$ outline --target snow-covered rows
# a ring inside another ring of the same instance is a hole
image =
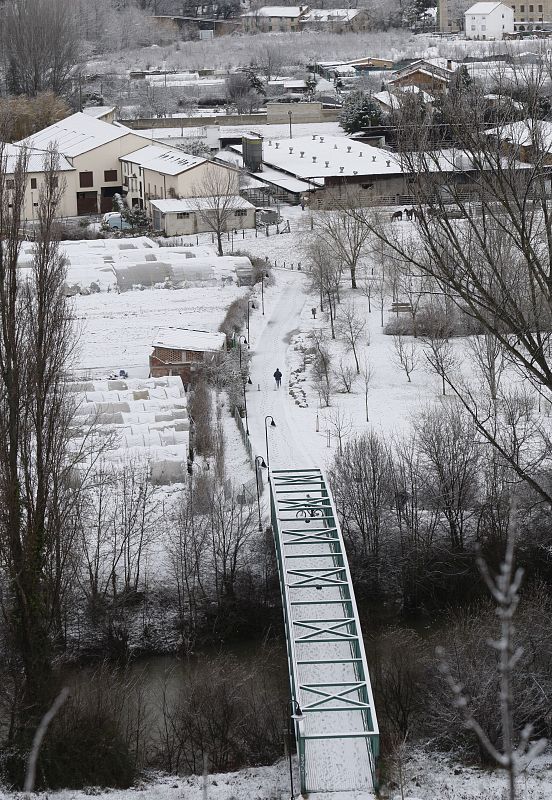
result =
[[[157,485],[184,481],[189,437],[189,423],[186,397],[180,376],[144,380],[134,379],[94,381],[77,381],[69,383],[68,387],[75,400],[75,416],[71,433],[71,448],[79,457],[79,467],[89,469],[96,454],[88,453],[87,441],[91,436],[101,443],[101,456],[94,468],[110,463],[116,468],[121,468],[130,461],[140,461],[149,463],[152,482]]]

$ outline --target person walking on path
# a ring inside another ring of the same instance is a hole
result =
[[[282,373],[280,371],[278,367],[272,376],[275,378],[277,388],[280,388],[281,384],[282,377]]]

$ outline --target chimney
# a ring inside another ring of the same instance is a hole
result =
[[[315,141],[317,137],[314,133],[312,136],[312,140]]]
[[[329,166],[329,161],[325,161],[325,167],[328,168]]]
[[[322,144],[324,142],[324,138],[325,137],[321,136],[320,135],[319,140]]]
[[[357,175],[358,173],[358,171],[354,170],[353,173],[353,175]]]
[[[312,156],[312,159],[313,163],[317,163],[316,162],[317,157],[316,156]]]
[[[362,151],[359,151],[359,157],[362,157],[363,155]]]
[[[293,152],[293,147],[289,147],[289,153],[292,154]]]
[[[374,154],[372,157],[372,162],[376,162],[376,157]]]
[[[300,158],[303,158],[304,156],[304,151],[300,151]]]
[[[334,144],[334,149],[337,150],[338,148],[337,144]]]
[[[386,162],[386,166],[389,167],[390,167],[391,163],[390,160],[387,160]]]
[[[352,148],[350,147],[352,146],[347,146],[347,153],[350,153]]]
[[[339,167],[340,173],[343,173],[344,171],[344,167],[342,166]]]
[[[271,145],[272,147],[272,142],[270,139],[268,143],[270,147]]]
[[[279,142],[276,142],[275,145],[275,149],[278,149],[279,147]]]
[[[452,71],[453,67],[452,66],[452,60],[448,59],[446,65],[448,70]]]

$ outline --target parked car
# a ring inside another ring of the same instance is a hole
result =
[[[122,230],[131,229],[132,226],[123,218],[122,213],[118,212],[109,212],[103,215],[102,222],[110,228],[114,230]]]

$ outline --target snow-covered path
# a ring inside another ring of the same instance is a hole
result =
[[[299,272],[281,273],[278,277],[287,284],[274,307],[258,340],[253,342],[254,347],[250,372],[253,385],[248,388],[248,412],[250,435],[255,454],[261,454],[266,458],[265,433],[264,422],[267,415],[273,415],[277,428],[268,427],[270,462],[272,468],[309,467],[318,465],[319,438],[315,432],[314,425],[307,425],[308,415],[296,406],[288,392],[289,380],[289,368],[287,352],[292,334],[299,328],[301,314],[307,298],[304,292],[305,276]],[[276,391],[273,374],[278,366],[283,375],[282,386]]]

